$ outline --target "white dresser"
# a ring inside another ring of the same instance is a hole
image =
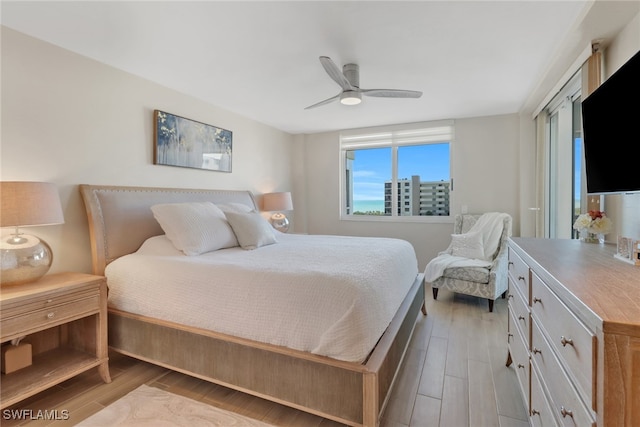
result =
[[[640,426],[640,267],[635,267],[614,258],[615,246],[584,243],[577,240],[520,238],[510,238],[509,243],[509,320],[507,365],[515,369],[532,426]]]

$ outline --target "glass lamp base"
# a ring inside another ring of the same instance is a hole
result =
[[[12,234],[10,235],[3,235],[0,241],[0,285],[5,286],[18,285],[35,281],[46,274],[50,268],[53,258],[52,252],[48,244],[44,241],[35,236],[23,234]]]
[[[271,223],[274,229],[275,229],[281,232],[285,233],[288,231],[289,227],[289,222],[287,218],[284,214],[280,213],[277,213],[271,216]]]

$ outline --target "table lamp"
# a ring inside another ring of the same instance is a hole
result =
[[[286,233],[289,228],[289,221],[284,213],[279,211],[293,210],[291,194],[290,192],[277,192],[273,193],[268,193],[263,195],[263,211],[276,211],[271,217],[271,225],[277,230]]]
[[[0,227],[14,227],[11,233],[4,231],[0,240],[0,285],[4,286],[21,284],[35,281],[46,274],[50,267],[54,256],[49,246],[44,240],[32,235],[21,233],[19,227],[59,224],[64,223],[64,219],[58,191],[54,184],[43,182],[32,182],[0,181]]]

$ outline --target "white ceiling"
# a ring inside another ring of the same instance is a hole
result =
[[[388,124],[511,113],[520,111],[567,46],[584,43],[573,35],[576,21],[585,11],[586,0],[566,1],[315,1],[226,1],[55,2],[2,1],[1,19],[3,25],[137,75],[279,129],[296,134]],[[360,105],[351,107],[335,103],[308,110],[303,108],[337,94],[341,89],[325,72],[317,58],[322,55],[331,57],[339,67],[348,62],[360,64],[360,87],[418,90],[425,94],[419,99],[364,98]],[[576,58],[564,58],[568,66]]]

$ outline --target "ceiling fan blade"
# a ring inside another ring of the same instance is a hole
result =
[[[324,105],[334,101],[340,98],[340,94],[337,95],[332,97],[324,100],[312,105],[305,107],[305,110],[310,109]]]
[[[421,91],[402,90],[390,89],[364,89],[360,91],[363,95],[375,97],[405,98],[419,98],[423,95]]]
[[[342,72],[332,60],[328,57],[324,56],[320,56],[319,59],[325,70],[328,74],[337,84],[341,86],[343,90],[353,90],[354,88],[349,82],[346,78]]]

